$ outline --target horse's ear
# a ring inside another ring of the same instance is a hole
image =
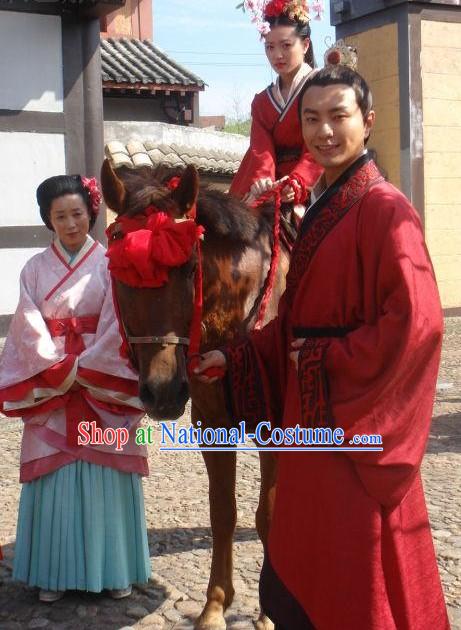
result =
[[[118,214],[122,212],[125,203],[126,193],[125,188],[122,181],[116,174],[109,160],[105,158],[101,170],[101,186],[105,202],[109,208]]]
[[[197,170],[194,165],[188,165],[182,175],[178,186],[174,191],[172,195],[173,199],[177,202],[181,214],[184,215],[193,207],[197,200],[199,185],[199,178]]]

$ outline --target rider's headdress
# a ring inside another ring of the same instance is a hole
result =
[[[310,20],[312,16],[317,20],[321,19],[323,11],[323,0],[316,0],[312,1],[306,0],[245,0],[236,7],[249,12],[251,15],[251,20],[256,26],[261,35],[265,35],[270,29],[269,20],[283,16],[295,21],[302,23],[306,23]]]
[[[325,66],[338,65],[342,65],[347,66],[353,70],[357,71],[358,59],[358,54],[356,48],[345,43],[345,40],[339,40],[329,47],[325,53],[324,58]]]

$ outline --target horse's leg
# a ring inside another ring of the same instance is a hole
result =
[[[206,604],[196,623],[196,630],[218,630],[225,629],[224,611],[232,602],[234,594],[232,579],[232,541],[236,523],[235,478],[236,480],[236,452],[202,452],[207,469],[209,480],[209,493],[210,515],[212,534],[212,562]]]
[[[272,452],[259,451],[261,481],[259,502],[256,514],[256,528],[265,549],[267,542],[269,528],[271,520],[276,488],[276,460]],[[271,621],[262,611],[254,627],[258,630],[273,630],[274,626]]]

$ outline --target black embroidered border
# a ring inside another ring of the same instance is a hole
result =
[[[224,348],[227,360],[227,398],[232,404],[228,405],[232,410],[232,420],[238,422],[244,419],[247,429],[252,430],[261,420],[271,420],[266,400],[267,394],[264,390],[258,368],[258,361],[250,341],[243,341]]]
[[[303,427],[333,427],[333,421],[328,399],[328,388],[327,377],[324,365],[324,357],[330,341],[326,338],[307,338],[300,351],[298,359],[298,381],[300,394],[302,419]]]
[[[340,186],[332,196],[319,200],[319,206],[311,208],[306,216],[306,220],[301,227],[301,231],[292,253],[291,263],[286,279],[286,300],[291,304],[301,278],[322,241],[333,228],[346,214],[350,208],[366,194],[370,187],[380,182],[383,178],[374,162],[368,158],[366,161],[364,156],[350,168],[356,168],[355,172]]]

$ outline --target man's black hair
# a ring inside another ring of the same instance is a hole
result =
[[[324,87],[339,84],[351,87],[355,91],[357,103],[365,120],[372,108],[372,95],[369,87],[365,80],[359,73],[344,65],[329,65],[312,74],[306,81],[299,95],[298,108],[298,112],[300,120],[302,119],[302,103],[305,92],[311,87],[315,86]]]

